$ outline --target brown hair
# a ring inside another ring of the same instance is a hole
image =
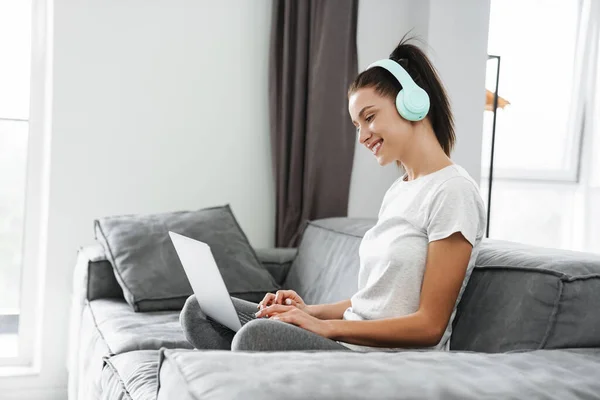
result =
[[[430,109],[427,115],[431,124],[437,139],[445,153],[449,157],[455,143],[454,121],[446,91],[435,68],[421,49],[412,44],[406,43],[413,38],[406,39],[406,34],[389,57],[401,65],[418,85],[426,91],[430,98]],[[369,87],[374,88],[379,95],[395,99],[402,86],[390,72],[382,68],[371,68],[360,73],[351,85],[348,92],[349,96],[359,89]]]

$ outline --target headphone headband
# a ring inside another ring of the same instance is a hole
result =
[[[391,73],[402,86],[403,89],[406,88],[410,90],[418,86],[409,74],[400,64],[393,60],[389,59],[382,59],[371,64],[366,68],[369,69],[375,67],[381,67],[385,69]]]
[[[429,110],[430,104],[430,100],[428,95],[425,90],[418,86],[404,68],[398,63],[390,59],[383,59],[370,64],[367,69],[375,67],[382,67],[391,73],[402,86],[396,98],[396,107],[400,115],[404,118],[410,121],[419,121],[425,118]]]

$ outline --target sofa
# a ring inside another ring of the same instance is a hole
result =
[[[412,399],[479,399],[486,398],[519,399],[600,399],[600,255],[546,248],[484,238],[474,270],[457,310],[449,352],[414,350],[366,353],[341,352],[240,353],[221,350],[194,350],[186,340],[180,327],[178,310],[136,312],[128,305],[103,247],[98,244],[80,249],[74,274],[69,365],[69,396],[70,400],[125,399],[259,399],[276,398],[297,399],[316,398],[365,399],[377,398]],[[358,250],[362,236],[377,222],[373,219],[329,218],[307,222],[297,249],[255,249],[258,258],[280,286],[296,290],[309,304],[334,302],[351,297],[356,290],[359,265]]]

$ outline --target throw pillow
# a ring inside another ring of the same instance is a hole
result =
[[[137,311],[179,310],[193,292],[168,233],[170,230],[203,242],[209,245],[230,294],[236,297],[251,301],[260,301],[266,292],[278,290],[278,285],[258,259],[255,252],[228,205],[193,211],[185,211],[148,215],[135,215],[113,216],[100,219],[94,221],[96,239],[104,246],[107,256],[113,267],[117,279],[122,288],[127,302]]]

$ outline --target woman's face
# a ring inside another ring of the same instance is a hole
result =
[[[349,99],[349,112],[353,122],[357,129],[359,143],[365,146],[376,158],[379,164],[383,166],[395,161],[401,161],[413,134],[413,125],[398,114],[393,99],[388,97],[383,97],[376,93],[373,88],[361,88],[352,94]]]

